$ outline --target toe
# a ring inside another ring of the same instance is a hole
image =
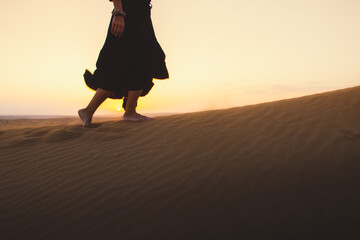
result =
[[[141,119],[141,121],[146,121],[151,119],[151,118],[146,116],[142,116]]]

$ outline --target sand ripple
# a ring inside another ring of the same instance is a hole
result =
[[[343,238],[357,231],[359,217],[360,149],[360,86],[311,96],[249,106],[220,110],[159,117],[151,121],[137,124],[120,121],[101,122],[89,129],[82,128],[80,123],[40,125],[29,127],[28,123],[22,123],[26,128],[4,128],[0,133],[0,214],[2,239],[252,239],[256,238],[305,239],[323,239],[327,237]]]

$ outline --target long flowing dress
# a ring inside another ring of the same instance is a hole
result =
[[[157,40],[154,31],[151,19],[151,0],[122,0],[123,11],[126,13],[124,33],[120,38],[111,33],[111,26],[113,15],[111,18],[106,39],[104,44],[99,54],[96,64],[96,69],[93,74],[87,69],[84,74],[84,79],[87,86],[94,90],[101,88],[115,93],[112,98],[119,99],[125,98],[123,106],[125,109],[128,91],[143,90],[140,96],[146,96],[154,85],[153,79],[166,79],[170,77],[165,63],[165,54]]]

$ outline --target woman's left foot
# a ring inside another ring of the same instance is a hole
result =
[[[135,112],[136,113],[129,113],[131,114],[125,113],[124,112],[123,119],[125,121],[140,122],[145,121],[153,119],[152,118],[139,114]]]
[[[87,113],[86,109],[80,109],[78,112],[78,114],[83,123],[83,127],[90,127],[91,125],[92,116],[91,116]]]

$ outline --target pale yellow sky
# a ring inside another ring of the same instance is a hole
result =
[[[154,80],[155,85],[149,95],[139,100],[139,111],[146,113],[197,111],[238,106],[298,96],[335,89],[359,85],[360,81],[360,0],[254,0],[250,1],[236,0],[184,0],[180,1],[164,0],[153,0],[152,18],[158,39],[167,55],[167,63],[171,78],[167,80]],[[43,0],[21,1],[10,1],[0,0],[0,27],[2,31],[0,41],[0,115],[53,114],[75,115],[77,110],[87,104],[94,92],[86,87],[82,75],[85,69],[95,70],[95,64],[100,50],[104,42],[112,8],[112,3],[105,0],[65,0],[56,2]],[[98,114],[116,113],[116,109],[123,103],[119,100],[104,102]]]

